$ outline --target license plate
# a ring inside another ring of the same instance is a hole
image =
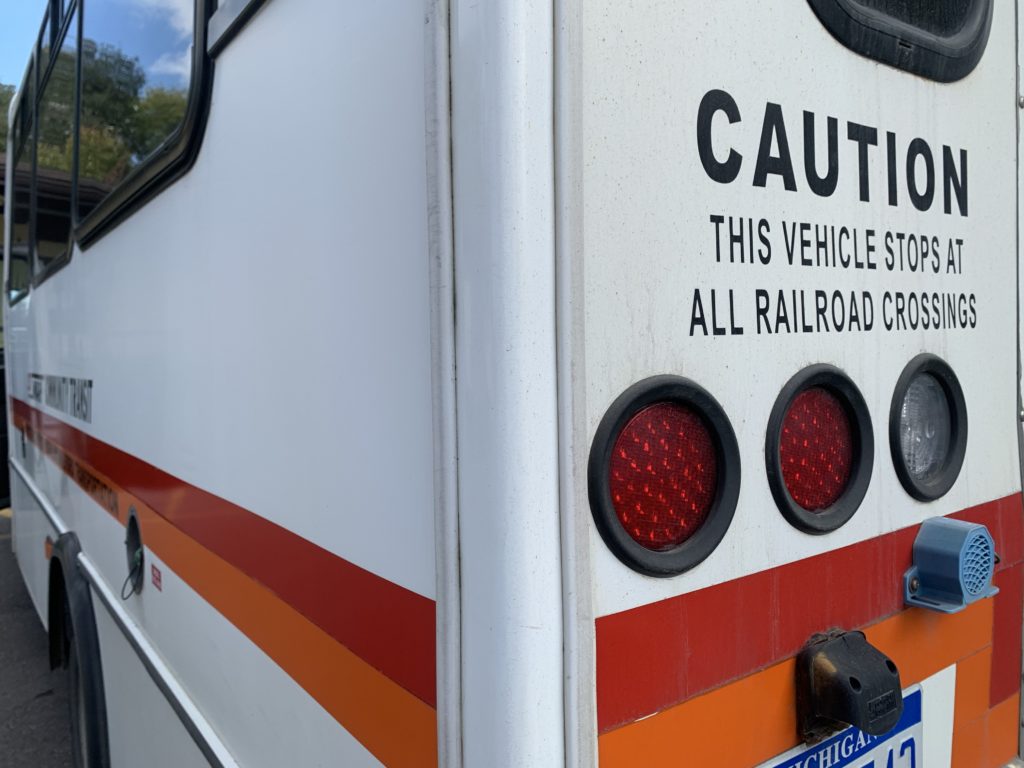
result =
[[[852,768],[917,768],[921,763],[922,735],[921,710],[921,692],[919,686],[904,692],[904,707],[900,720],[892,730],[881,736],[871,736],[855,728],[851,727],[813,746],[802,746],[762,764],[761,768],[841,768],[845,766]]]

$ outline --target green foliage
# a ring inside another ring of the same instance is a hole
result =
[[[70,173],[72,162],[71,142],[67,140],[59,144],[54,143],[48,144],[40,143],[37,148],[37,161],[40,169],[57,170]]]
[[[146,89],[146,75],[138,59],[124,54],[119,48],[86,40],[82,47],[81,102],[79,144],[79,178],[112,187],[169,137],[182,121],[187,105],[186,90],[155,87]],[[72,163],[72,135],[76,57],[72,51],[60,51],[40,99],[37,155],[39,168],[70,172]],[[15,92],[15,86],[0,85],[0,153],[6,148],[8,106]]]
[[[123,140],[117,133],[109,128],[83,125],[80,132],[79,177],[85,179],[93,179],[104,185],[112,185],[125,176],[131,168],[130,153]]]
[[[136,58],[128,58],[120,49],[110,45],[98,45],[86,40],[82,51],[82,124],[120,130],[131,125],[137,110],[141,91],[145,82],[145,74]]]
[[[75,59],[72,53],[62,51],[58,56],[43,92],[38,108],[39,129],[38,134],[37,155],[39,167],[70,172],[72,159],[72,142],[75,66]]]
[[[184,91],[179,89],[153,88],[146,92],[139,102],[129,141],[133,153],[141,157],[148,155],[170,136],[181,122],[187,106],[187,97]]]
[[[15,86],[0,83],[0,153],[6,151],[6,146],[8,131],[8,111],[10,104],[15,92]]]
[[[137,58],[128,57],[118,48],[108,45],[97,45],[88,40],[83,42],[82,59],[82,104],[80,140],[80,177],[95,180],[108,185],[115,184],[171,134],[183,118],[187,101],[186,91],[162,88],[145,89],[146,76]]]

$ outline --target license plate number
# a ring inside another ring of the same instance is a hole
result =
[[[918,768],[921,764],[922,732],[920,687],[916,687],[904,693],[904,707],[902,716],[893,730],[881,736],[871,736],[851,727],[813,746],[802,746],[762,764],[761,768],[882,768]]]

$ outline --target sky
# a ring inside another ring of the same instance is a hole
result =
[[[47,4],[44,0],[0,0],[0,5],[3,9],[3,21],[0,25],[0,83],[18,85],[24,74],[35,38],[39,31]]]
[[[147,73],[147,85],[177,87],[187,81],[193,0],[106,0],[103,4],[95,3],[87,21],[86,35],[118,46],[130,56],[138,56]],[[39,32],[47,5],[46,0],[0,0],[0,6],[3,10],[3,20],[0,24],[0,83],[19,85],[24,74],[32,47]]]

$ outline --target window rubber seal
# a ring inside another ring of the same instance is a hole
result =
[[[808,0],[811,9],[833,37],[853,52],[910,73],[943,83],[950,83],[962,79],[975,69],[984,54],[990,34],[993,12],[993,0],[974,0],[961,29],[949,35],[939,35],[865,5],[857,0]]]

